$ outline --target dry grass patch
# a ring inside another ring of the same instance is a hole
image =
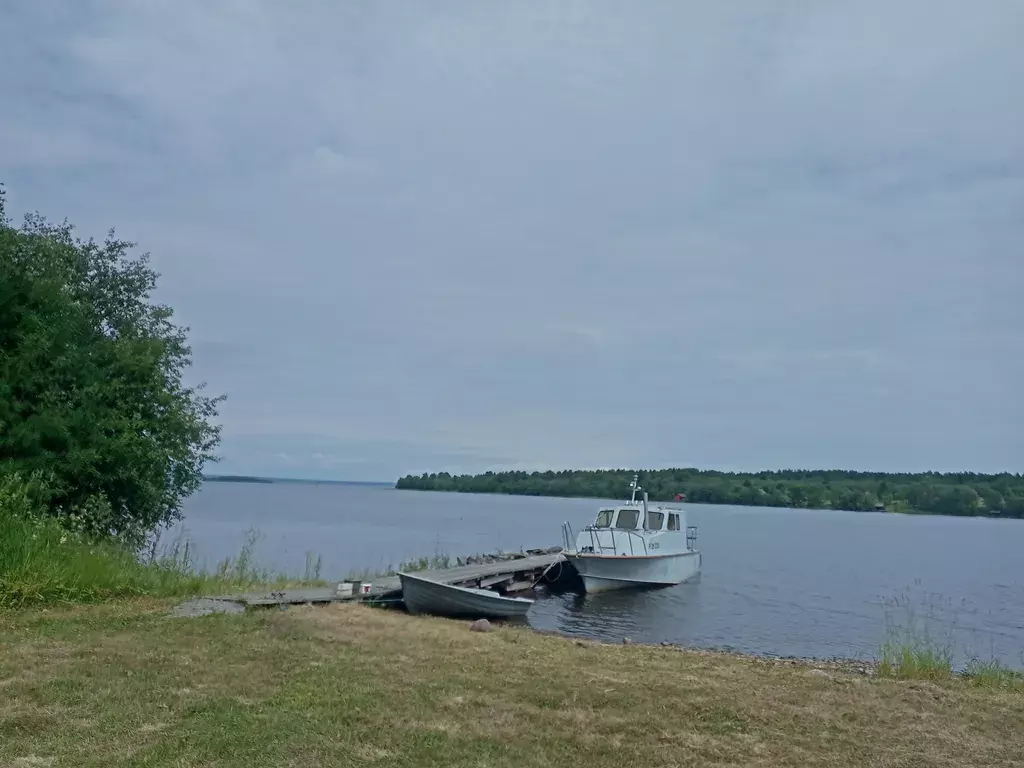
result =
[[[414,766],[549,766],[574,760],[593,768],[704,765],[837,766],[841,765],[918,766],[1014,765],[1024,753],[1024,697],[1018,691],[981,688],[955,680],[938,683],[876,680],[832,670],[825,674],[738,657],[661,648],[580,643],[507,627],[488,634],[469,633],[465,623],[418,618],[353,605],[184,619],[165,618],[166,604],[152,602],[0,615],[0,766],[44,759],[57,766],[121,765],[228,766],[337,765]]]

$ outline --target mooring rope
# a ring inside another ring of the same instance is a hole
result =
[[[561,570],[563,562],[561,559],[548,565],[537,580],[533,584],[531,588],[535,588],[540,582],[546,578],[549,572],[555,565],[559,566],[558,576],[553,579],[556,581],[561,577]]]

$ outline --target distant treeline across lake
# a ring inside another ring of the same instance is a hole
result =
[[[653,500],[670,501],[680,495],[687,501],[696,503],[866,511],[884,508],[888,511],[963,516],[985,515],[1024,518],[1024,478],[1021,474],[935,473],[880,473],[833,470],[789,470],[740,473],[684,468],[639,471],[640,483]],[[445,472],[402,477],[396,484],[397,489],[567,497],[623,498],[635,470],[575,470],[539,472],[489,472],[477,475],[451,475]]]
[[[203,481],[210,482],[222,482],[245,483],[271,483],[275,480],[268,478],[255,476],[235,475],[205,475]]]

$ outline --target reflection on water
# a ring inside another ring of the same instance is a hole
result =
[[[667,611],[680,624],[699,621],[700,601],[699,581],[673,587],[605,592],[592,595],[565,594],[547,595],[536,604],[530,615],[531,623],[541,628],[552,628],[564,633],[615,641],[627,637],[638,642],[660,642],[665,639],[661,629]]]
[[[941,641],[953,645],[958,656],[980,655],[1024,668],[1024,588],[1019,565],[1024,546],[1023,521],[688,505],[690,522],[700,527],[698,545],[704,554],[701,581],[662,589],[602,593],[590,596],[542,594],[528,615],[532,626],[590,638],[726,648],[777,655],[872,657],[885,637],[887,621],[904,621],[909,612]],[[186,504],[184,529],[208,565],[237,552],[251,526],[262,532],[254,554],[261,566],[302,574],[307,550],[321,554],[325,578],[340,578],[352,570],[381,568],[440,551],[453,556],[558,544],[562,520],[578,528],[590,520],[601,501],[408,492],[353,486],[288,484],[209,484]]]

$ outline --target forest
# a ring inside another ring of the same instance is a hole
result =
[[[832,470],[786,470],[746,473],[678,468],[651,470],[573,470],[540,472],[508,471],[469,475],[452,475],[446,472],[403,477],[395,484],[398,489],[522,495],[616,499],[628,497],[629,484],[635,472],[652,501],[684,500],[691,503],[863,511],[880,511],[965,516],[995,516],[1024,518],[1024,478],[1021,474],[937,473],[891,473]]]

